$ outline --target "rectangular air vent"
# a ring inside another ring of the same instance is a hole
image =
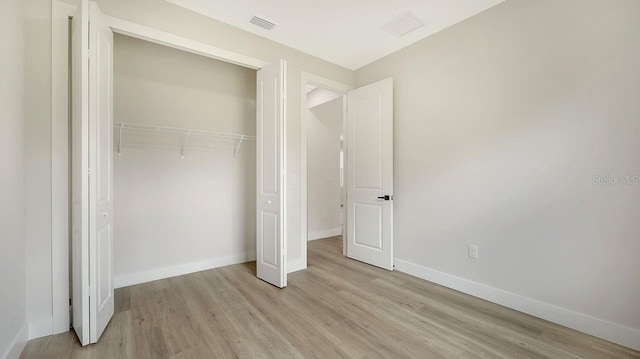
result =
[[[407,12],[397,17],[387,24],[383,26],[383,29],[395,36],[400,37],[414,30],[423,26],[424,22],[414,16],[409,12]]]
[[[253,18],[249,22],[253,24],[263,28],[267,30],[272,30],[276,25],[276,24],[263,18],[257,16],[253,16]]]

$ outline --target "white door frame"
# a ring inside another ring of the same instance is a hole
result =
[[[52,326],[48,328],[50,332],[45,335],[62,333],[69,330],[70,326],[69,300],[70,296],[69,247],[70,223],[70,205],[69,201],[70,189],[69,175],[70,165],[69,161],[70,137],[69,90],[68,82],[69,76],[68,46],[69,34],[69,18],[75,14],[77,7],[62,1],[52,1],[52,65],[51,134],[51,151],[52,221],[51,235],[52,248]],[[59,43],[63,46],[54,46]]]
[[[180,36],[135,23],[115,17],[107,16],[108,21],[113,32],[177,49],[249,68],[251,69],[258,70],[270,64],[269,62],[227,50]]]
[[[69,330],[70,317],[69,308],[69,239],[68,234],[69,212],[68,196],[60,195],[52,198],[52,215],[56,225],[52,229],[52,277],[53,326],[40,336],[62,333]],[[106,16],[113,32],[155,43],[203,56],[257,70],[267,66],[270,62],[224,49],[115,17]],[[52,90],[52,128],[51,132],[52,148],[52,174],[56,175],[52,180],[52,193],[58,193],[69,183],[68,140],[69,114],[67,110],[68,104],[68,93]],[[52,26],[52,59],[57,59],[52,62],[52,89],[67,89],[69,64],[59,60],[67,57],[68,46],[56,46],[56,44],[67,43],[69,34],[62,30],[60,21],[74,15],[76,7],[60,1],[52,1],[55,16]]]
[[[343,134],[346,123],[346,112],[347,106],[346,93],[354,89],[354,86],[342,83],[306,72],[302,72],[301,77],[301,173],[300,177],[301,191],[301,251],[303,254],[301,262],[292,264],[289,269],[290,272],[305,269],[307,265],[308,220],[308,178],[307,174],[308,168],[308,136],[307,138],[308,130],[309,113],[307,99],[306,85],[309,84],[325,89],[330,90],[343,95]],[[344,228],[343,229],[343,255],[346,255],[346,240]],[[346,135],[344,139],[345,159],[346,157]],[[343,218],[343,225],[346,226],[346,218]]]

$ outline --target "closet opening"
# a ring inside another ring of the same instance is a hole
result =
[[[120,34],[114,34],[113,100],[114,142],[114,284],[116,288],[230,264],[256,260],[256,70],[225,62]]]

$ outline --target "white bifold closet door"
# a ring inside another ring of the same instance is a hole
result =
[[[106,327],[114,312],[113,261],[113,56],[113,34],[96,3],[83,0],[72,21],[72,105],[72,289],[73,326],[82,345],[96,343]]]
[[[348,92],[348,102],[346,132],[346,140],[347,174],[346,178],[347,196],[347,256],[354,259],[389,270],[393,270],[393,78],[389,78]]]
[[[257,259],[257,277],[280,288],[287,286],[285,219],[286,163],[285,158],[286,110],[286,62],[282,60],[257,71],[257,211]]]

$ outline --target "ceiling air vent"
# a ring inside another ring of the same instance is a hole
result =
[[[253,16],[253,18],[249,22],[253,24],[263,28],[267,30],[272,30],[276,25],[276,24],[263,18],[257,16]]]
[[[414,30],[423,26],[424,22],[409,13],[411,12],[407,12],[401,15],[400,15],[382,27],[386,31],[397,37],[400,37]]]

